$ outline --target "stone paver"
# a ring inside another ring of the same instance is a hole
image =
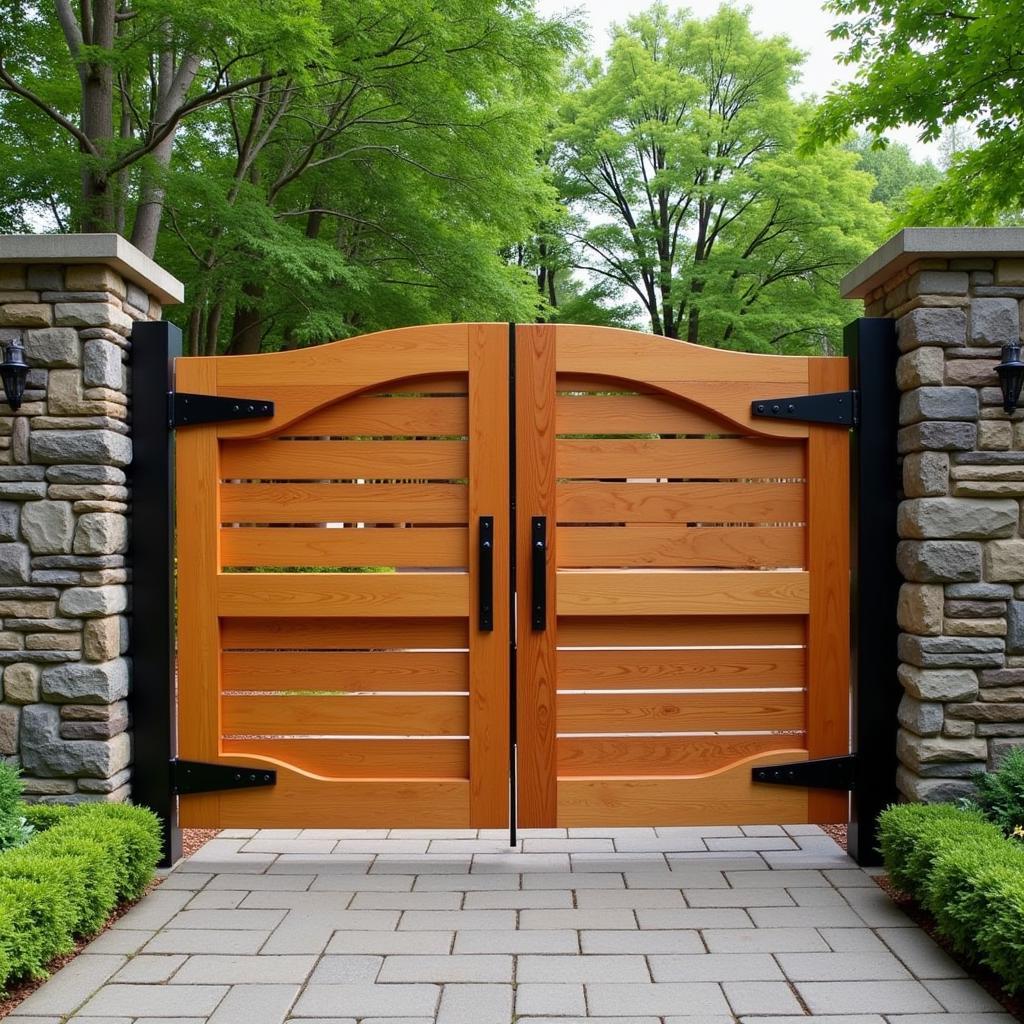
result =
[[[500,832],[397,830],[234,830],[222,833],[20,1006],[10,1019],[23,1024],[510,1024],[794,1024],[1007,1024],[1011,1018],[887,898],[874,881],[813,825],[698,828],[536,830],[523,832],[521,851],[509,851]]]

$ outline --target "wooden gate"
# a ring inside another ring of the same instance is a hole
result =
[[[846,389],[846,359],[763,356],[720,351],[626,331],[570,326],[517,326],[487,324],[408,328],[284,354],[177,360],[176,391],[274,401],[273,418],[190,426],[178,432],[179,756],[199,762],[276,768],[276,786],[183,796],[179,820],[186,826],[504,827],[512,795],[521,827],[846,821],[847,794],[751,782],[753,767],[845,754],[849,751],[848,432],[838,427],[751,418],[751,400]],[[516,691],[516,774],[510,773],[511,688]]]

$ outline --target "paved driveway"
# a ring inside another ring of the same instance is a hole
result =
[[[225,832],[172,872],[159,888],[18,1008],[13,1019],[36,1024],[200,1024],[355,1024],[568,1024],[592,1017],[607,1024],[787,1024],[811,1020],[841,1024],[1007,1024],[1011,1019],[890,902],[877,885],[816,827],[530,831],[513,853],[498,833],[316,830]]]

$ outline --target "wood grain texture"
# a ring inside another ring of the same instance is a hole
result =
[[[560,734],[587,733],[627,734],[653,732],[671,732],[801,730],[805,729],[805,697],[802,691],[767,691],[745,692],[725,690],[711,693],[695,692],[675,694],[620,693],[558,693],[558,726]]]
[[[468,430],[468,404],[465,398],[451,397],[387,397],[365,396],[335,402],[290,424],[282,435],[295,438],[306,437],[464,437]]]
[[[411,568],[443,567],[456,568],[468,566],[468,531],[466,527],[380,528],[266,527],[227,527],[220,531],[221,558],[223,567],[351,567],[384,566]]]
[[[558,532],[559,567],[564,568],[616,567],[741,568],[804,568],[806,555],[804,527],[732,526],[695,527],[668,524],[655,526],[631,524],[626,528],[618,526],[560,526]]]
[[[726,482],[689,483],[630,483],[564,482],[558,486],[557,510],[560,523],[597,523],[601,522],[648,523],[800,523],[805,519],[805,488],[802,483]]]
[[[707,414],[684,402],[659,394],[574,394],[559,393],[556,400],[556,431],[558,435],[596,434],[621,435],[655,434],[710,435],[738,433],[735,426]]]
[[[556,752],[557,719],[556,578],[557,552],[556,507],[556,341],[558,328],[547,325],[521,325],[516,328],[516,468],[518,633],[517,654],[517,734],[518,822],[524,828],[553,827],[557,820],[557,775]],[[543,631],[531,627],[531,519],[535,516],[547,517],[547,555],[546,559],[547,621]]]
[[[640,570],[594,571],[559,571],[558,576],[558,615],[634,616],[639,615],[723,615],[806,614],[810,595],[808,573],[798,571],[748,572],[728,570],[666,570],[647,572]]]
[[[753,615],[733,618],[694,616],[641,617],[629,616],[616,618],[613,632],[609,631],[607,620],[577,616],[559,617],[559,644],[562,649],[570,647],[622,648],[652,646],[659,647],[687,646],[704,647],[719,645],[736,646],[805,645],[805,620],[800,616]]]
[[[468,646],[467,618],[410,618],[398,619],[356,617],[293,618],[265,617],[222,618],[222,642],[224,650],[336,650],[375,651],[418,649],[451,649],[466,650]]]

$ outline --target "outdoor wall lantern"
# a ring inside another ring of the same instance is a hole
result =
[[[4,344],[4,358],[0,366],[0,376],[7,402],[12,410],[17,410],[22,403],[29,368],[24,357],[24,350],[20,341],[14,340]],[[1021,387],[1018,383],[1018,394]]]
[[[1003,345],[1001,353],[1001,361],[996,368],[1000,381],[1003,398],[1003,407],[1005,412],[1012,413],[1016,410],[1024,382],[1024,363],[1021,359],[1021,346],[1019,342]],[[6,387],[6,375],[4,379]]]

